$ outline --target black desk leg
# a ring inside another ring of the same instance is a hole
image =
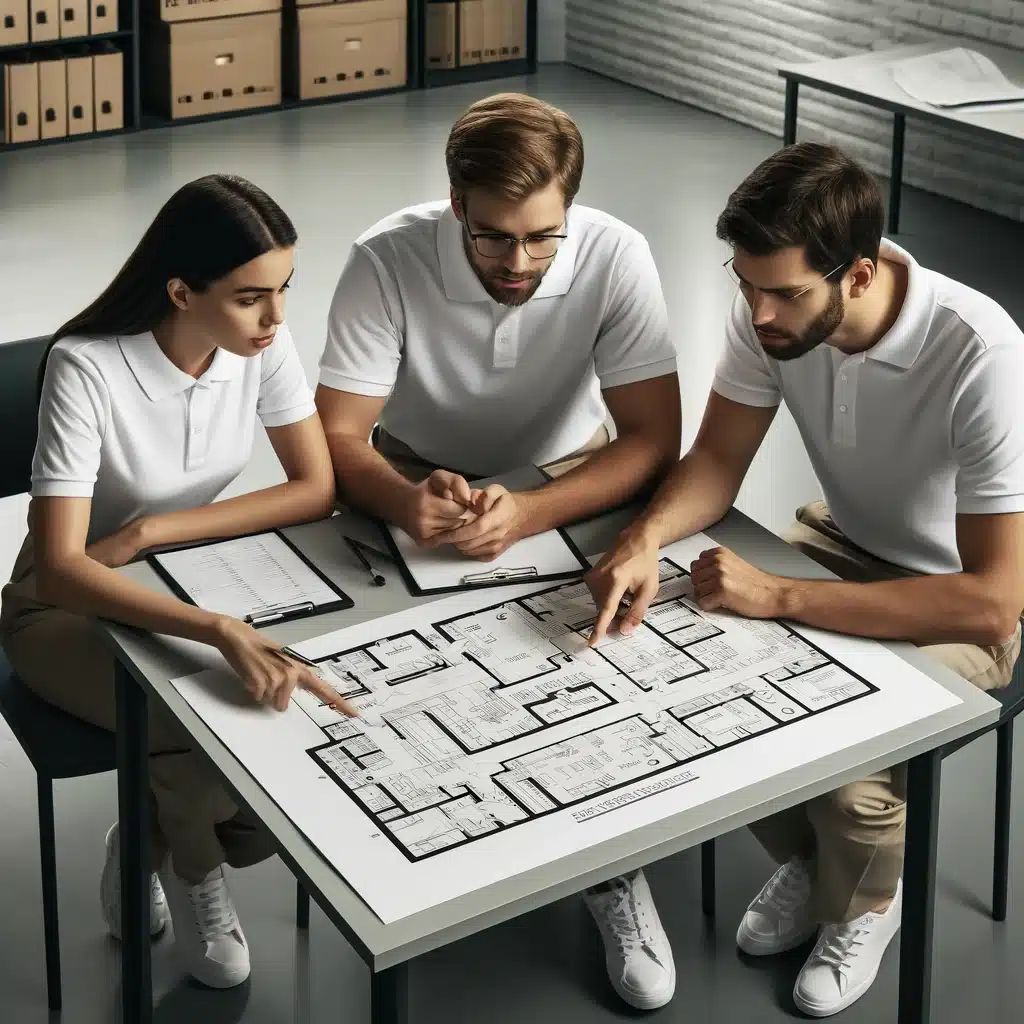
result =
[[[931,751],[912,759],[908,765],[906,842],[903,881],[902,933],[900,951],[899,1006],[898,1024],[928,1024],[930,1019],[932,950],[941,757],[940,751]]]
[[[783,145],[788,146],[794,144],[796,140],[797,113],[799,82],[791,79],[786,79],[785,94],[785,103]]]
[[[905,127],[905,116],[899,113],[894,114],[891,158],[888,230],[889,234],[897,234],[899,229],[900,207],[903,167]]]
[[[383,971],[371,973],[371,1024],[409,1024],[409,1008],[408,963],[402,963]]]
[[[701,874],[702,908],[704,915],[711,917],[715,916],[716,874],[715,839],[704,841],[701,846]]]
[[[147,698],[144,691],[118,661],[115,668],[121,900],[122,960],[122,1024],[150,1024],[152,1013],[149,896],[149,803]]]

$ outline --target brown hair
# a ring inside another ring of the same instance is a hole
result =
[[[802,247],[808,266],[822,274],[865,257],[877,263],[884,222],[884,207],[881,189],[873,175],[843,151],[833,146],[803,141],[780,150],[761,163],[732,194],[715,227],[719,239],[754,256],[763,256],[788,247]]]
[[[495,192],[513,201],[522,200],[556,180],[562,188],[567,206],[573,201],[580,187],[584,160],[582,135],[572,119],[562,111],[531,96],[515,93],[501,93],[475,103],[460,117],[451,130],[446,147],[446,163],[452,189],[461,194],[475,187]]]

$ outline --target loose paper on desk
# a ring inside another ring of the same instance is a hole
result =
[[[994,62],[982,53],[964,48],[958,47],[893,62],[891,68],[894,80],[909,95],[919,101],[936,107],[953,108],[1024,100],[1024,88],[1011,82]]]
[[[491,562],[483,562],[467,557],[450,545],[434,548],[420,548],[408,534],[396,526],[387,526],[397,551],[416,585],[422,592],[449,591],[469,584],[463,583],[467,576],[493,573],[510,570],[534,570],[531,575],[542,578],[579,573],[590,567],[574,549],[562,531],[552,530],[519,540]],[[543,484],[547,478],[536,467],[525,467],[511,473],[471,483],[473,488],[482,489],[493,483],[500,483],[510,491],[525,490]]]
[[[239,682],[225,669],[213,669],[174,681],[176,688],[325,858],[384,923],[406,917],[725,796],[741,799],[743,789],[955,706],[960,698],[879,644],[772,621],[757,621],[697,608],[686,566],[713,542],[701,535],[666,547],[661,554],[661,589],[642,626],[628,637],[613,634],[595,650],[586,644],[596,611],[585,584],[580,580],[462,593],[299,643],[295,649],[362,712],[348,720],[300,690],[284,713],[239,701]]]
[[[314,609],[336,603],[341,595],[325,580],[275,530],[245,537],[158,553],[152,557],[196,605],[208,610],[237,617],[258,616],[271,610],[309,604]]]

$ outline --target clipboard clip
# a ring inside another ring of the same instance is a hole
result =
[[[498,567],[492,570],[463,576],[460,581],[462,585],[470,586],[502,581],[535,578],[538,574],[538,569],[532,565],[518,568],[508,567]]]
[[[313,602],[307,601],[289,605],[274,606],[245,616],[243,621],[255,627],[296,613],[311,612],[314,607]]]

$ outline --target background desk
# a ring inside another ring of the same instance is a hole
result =
[[[261,819],[274,835],[281,856],[330,919],[341,930],[372,971],[372,1024],[394,1024],[408,1020],[407,966],[415,957],[574,893],[603,880],[660,859],[902,761],[911,760],[900,986],[900,1024],[917,1024],[928,1020],[939,760],[936,749],[996,720],[999,704],[907,644],[889,646],[961,698],[960,706],[773,778],[753,782],[744,789],[389,925],[384,925],[298,831],[171,685],[170,680],[202,667],[157,638],[125,627],[102,625],[118,659],[119,743],[124,938],[122,968],[123,1022],[149,1024],[151,1010],[148,921],[148,881],[145,818],[147,813],[145,712],[147,697],[154,697],[182,723],[240,803]],[[396,572],[383,564],[388,586],[376,589],[338,536],[347,517],[289,529],[287,534],[321,569],[354,597],[355,608],[266,629],[278,642],[290,643],[427,602],[409,597]],[[734,510],[708,533],[766,571],[806,577],[830,575],[800,553]],[[628,517],[617,513],[573,528],[574,539],[588,556],[607,549]],[[167,590],[148,564],[139,563],[121,570],[154,589]]]

